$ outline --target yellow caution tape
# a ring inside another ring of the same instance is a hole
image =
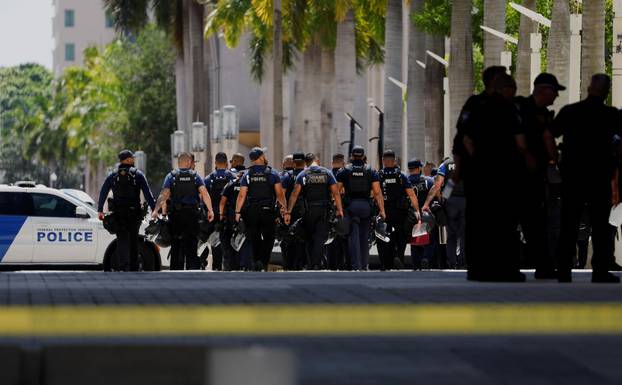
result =
[[[376,305],[289,305],[147,306],[9,306],[0,309],[0,336],[197,336],[288,335],[314,336],[389,335],[468,335],[563,334],[622,334],[622,304],[613,303],[583,304],[548,303],[544,304],[477,304]]]

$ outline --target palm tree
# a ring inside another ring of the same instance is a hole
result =
[[[273,87],[273,96],[272,94],[274,120],[273,127],[274,136],[273,147],[273,156],[277,159],[282,159],[283,155],[283,68],[282,23],[281,0],[273,0],[273,77],[272,81]]]
[[[424,61],[426,56],[425,52],[426,48],[425,44],[426,38],[425,33],[417,26],[411,24],[409,33],[410,37],[408,64],[409,62],[408,87],[408,119],[409,125],[408,146],[409,156],[421,158],[425,158],[425,118],[424,97],[425,71],[419,66],[415,64],[417,60]],[[413,0],[411,4],[412,8],[412,12],[419,12],[423,9],[424,0]]]
[[[501,32],[505,32],[505,22],[506,0],[484,0],[484,25]],[[500,54],[504,49],[504,41],[487,33],[483,34],[484,44],[484,67],[487,67],[495,65],[500,65]]]
[[[402,81],[402,43],[403,35],[402,12],[402,0],[387,0],[385,36],[385,75],[384,98],[385,125],[384,130],[385,136],[384,141],[385,147],[394,150],[397,154],[401,154],[401,137],[403,104],[402,99],[402,90],[386,78],[390,77]]]
[[[581,98],[586,96],[591,77],[594,74],[604,72],[605,68],[605,0],[591,0],[583,2],[582,31],[581,82]]]
[[[520,95],[526,95],[530,94],[531,87],[530,66],[530,57],[531,53],[530,42],[530,34],[538,31],[538,24],[522,14],[520,17],[519,36],[518,41],[516,70],[515,74],[517,85],[517,93]],[[535,11],[536,9],[536,0],[524,0],[522,4],[525,7]]]
[[[353,11],[350,10],[343,21],[337,25],[337,37],[335,53],[335,84],[339,86],[335,88],[335,104],[333,118],[333,122],[335,126],[336,135],[330,135],[333,139],[331,153],[337,152],[339,143],[349,140],[349,130],[344,115],[346,113],[352,113],[354,109],[356,94],[356,80],[357,74],[355,30],[355,20]]]
[[[443,116],[444,106],[443,79],[445,75],[445,67],[437,61],[426,55],[425,67],[424,93],[425,95],[424,105],[425,111],[425,159],[431,161],[437,162],[441,160],[443,156],[443,142],[444,132],[443,128],[444,122]],[[440,35],[426,35],[425,42],[426,48],[440,55],[444,55],[445,47],[444,36]]]
[[[451,137],[455,136],[455,129],[457,120],[463,105],[474,90],[472,34],[472,21],[471,17],[472,7],[472,0],[454,0],[452,5],[451,26],[451,39],[449,61],[450,116]]]
[[[555,0],[553,5],[551,30],[550,28],[547,49],[548,54],[547,71],[555,75],[561,84],[566,85],[569,83],[570,49],[570,13],[568,0]],[[554,109],[558,111],[563,105],[568,104],[569,98],[568,91],[561,91],[559,96],[555,102]]]

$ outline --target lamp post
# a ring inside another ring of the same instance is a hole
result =
[[[232,105],[227,105],[222,108],[222,125],[223,151],[228,154],[233,154],[238,152],[238,147],[239,143],[238,141],[240,124],[239,121],[239,111],[237,107]]]
[[[450,112],[450,93],[448,77],[445,75],[443,79],[444,102],[443,121],[443,152],[445,158],[451,155],[451,141]],[[426,54],[441,64],[447,69],[449,65],[448,61],[431,51],[427,50]]]
[[[384,147],[384,113],[372,100],[369,103],[370,108],[374,109],[378,116],[379,125],[378,126],[378,136],[369,138],[370,144],[373,140],[377,140],[377,153],[379,165],[379,168],[382,168],[382,155]]]
[[[220,110],[215,110],[212,115],[211,145],[211,153],[214,154],[221,151],[222,142],[223,138],[222,121],[222,114]]]
[[[533,82],[538,74],[541,72],[541,58],[540,51],[542,47],[542,35],[539,33],[530,33],[530,47],[531,51],[530,58],[530,90],[533,91]],[[550,28],[551,26],[551,20],[540,14],[523,6],[511,2],[510,6],[523,15],[543,26]]]
[[[350,113],[345,113],[346,118],[349,119],[350,127],[350,137],[349,141],[345,141],[340,143],[340,145],[349,144],[348,155],[350,155],[352,151],[355,141],[355,129],[357,129],[361,132],[363,130],[362,126],[356,121]]]
[[[486,32],[503,40],[508,43],[516,45],[518,44],[518,40],[510,35],[506,34],[502,32],[486,26],[482,25],[479,27]],[[506,70],[508,74],[511,74],[511,70],[512,56],[511,51],[504,50],[500,54],[500,61],[501,65],[505,66],[507,70]]]
[[[146,175],[147,165],[147,157],[144,151],[138,151],[134,152],[135,168],[141,171]]]

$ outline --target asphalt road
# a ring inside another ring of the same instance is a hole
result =
[[[463,272],[431,272],[309,272],[243,273],[191,272],[129,273],[71,272],[22,272],[0,273],[0,338],[0,344],[25,346],[30,349],[81,348],[92,345],[179,346],[218,349],[257,347],[284,349],[293,353],[297,362],[298,384],[622,384],[622,285],[590,284],[588,272],[576,272],[573,284],[559,284],[555,281],[535,281],[530,273],[527,283],[477,283],[465,281]],[[194,383],[182,375],[193,372],[182,365],[174,383]],[[171,359],[164,352],[159,357],[166,362]],[[274,363],[269,370],[277,369],[280,363]]]

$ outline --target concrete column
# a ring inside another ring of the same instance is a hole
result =
[[[512,52],[510,51],[502,51],[500,54],[500,65],[506,67],[506,72],[511,75],[512,56]]]
[[[444,77],[443,80],[444,102],[444,112],[443,116],[444,122],[443,148],[443,154],[445,158],[451,155],[452,141],[451,133],[450,116],[450,96],[449,81],[448,77]]]
[[[569,72],[568,99],[569,103],[573,103],[580,100],[581,67],[581,39],[582,15],[578,14],[570,14],[570,29],[571,33],[570,40],[570,54]]]

